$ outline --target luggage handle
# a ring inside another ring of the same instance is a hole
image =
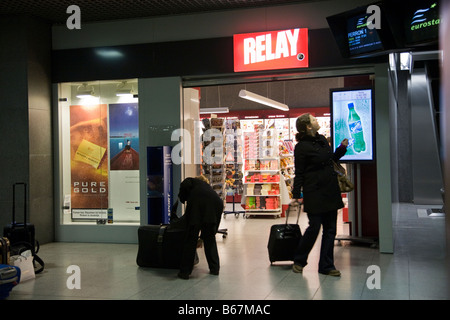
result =
[[[26,230],[27,226],[27,184],[23,182],[18,182],[13,184],[13,200],[12,207],[13,205],[12,212],[12,225],[13,227],[17,225],[15,214],[16,209],[15,205],[16,203],[16,199],[15,195],[16,191],[16,187],[19,185],[23,185],[24,187],[24,227]]]
[[[286,210],[286,224],[285,222],[286,226],[288,223],[288,219],[290,210],[292,209],[290,208],[295,206],[290,203],[287,209]],[[298,207],[299,207],[298,211],[296,224],[300,223],[299,222],[299,220],[301,209],[301,205],[302,204],[298,203]]]

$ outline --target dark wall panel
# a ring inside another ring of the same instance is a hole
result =
[[[104,80],[130,78],[143,78],[181,76],[198,76],[224,74],[234,74],[233,57],[233,37],[226,38],[220,38],[130,45],[105,47],[58,50],[53,51],[52,66],[53,74],[52,79],[53,83],[76,81]],[[371,59],[357,59],[351,60],[342,58],[335,41],[329,29],[309,30],[309,44],[310,68],[316,68],[331,67],[379,62],[387,57],[379,57]]]

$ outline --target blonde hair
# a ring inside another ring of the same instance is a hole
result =
[[[209,179],[204,176],[205,175],[202,175],[198,176],[195,178],[203,181],[209,184]]]

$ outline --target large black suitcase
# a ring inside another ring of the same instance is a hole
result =
[[[269,259],[271,263],[278,261],[292,261],[294,257],[295,251],[302,236],[299,224],[300,209],[300,205],[297,206],[298,211],[297,220],[295,224],[289,224],[288,222],[289,212],[296,208],[290,204],[286,212],[286,222],[283,224],[278,224],[271,226],[268,244],[268,249]]]
[[[184,229],[174,228],[169,225],[146,225],[138,227],[138,252],[136,262],[141,267],[148,267],[163,268],[176,269],[180,267],[181,258],[185,234]]]
[[[35,227],[32,223],[27,223],[27,196],[28,192],[26,183],[15,183],[13,186],[12,218],[12,223],[5,226],[3,232],[4,237],[8,238],[12,247],[17,246],[17,244],[26,243],[30,244],[33,255],[35,252],[35,247],[36,243],[35,238]],[[17,204],[16,197],[16,190],[18,186],[23,186],[23,192],[24,196],[23,205],[24,212],[23,213],[23,222],[16,222],[16,208]]]
[[[42,271],[44,267],[44,262],[36,255],[39,250],[39,244],[35,237],[35,225],[27,222],[27,209],[28,193],[27,184],[22,182],[13,184],[13,193],[12,216],[12,223],[5,226],[2,235],[10,240],[11,255],[19,254],[26,250],[31,250],[34,259],[33,263],[38,262],[40,266],[34,270],[36,274]],[[16,190],[19,186],[23,187],[24,200],[23,201],[23,222],[20,223],[16,221]]]

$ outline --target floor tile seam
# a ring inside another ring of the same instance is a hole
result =
[[[196,286],[200,283],[205,280],[204,278],[198,281],[194,284],[192,286],[188,286],[179,292],[173,297],[172,296],[171,300],[177,300],[177,297],[179,297],[183,295],[186,292],[193,289]],[[182,280],[185,281],[192,281],[190,280]]]
[[[321,288],[322,286],[321,287],[321,282],[319,282],[320,284],[312,295],[311,299],[309,300],[315,300],[315,298],[317,294]],[[322,300],[321,298],[320,300]]]
[[[411,300],[411,269],[410,271],[411,263],[411,257],[408,251],[407,256],[407,279],[408,287],[408,299]]]
[[[283,280],[287,278],[289,274],[288,273],[289,272],[285,272],[287,273],[276,282],[278,283],[272,285],[272,288],[269,293],[265,296],[264,300],[268,300],[268,298],[277,287],[281,284]],[[285,270],[287,271],[289,270]]]

